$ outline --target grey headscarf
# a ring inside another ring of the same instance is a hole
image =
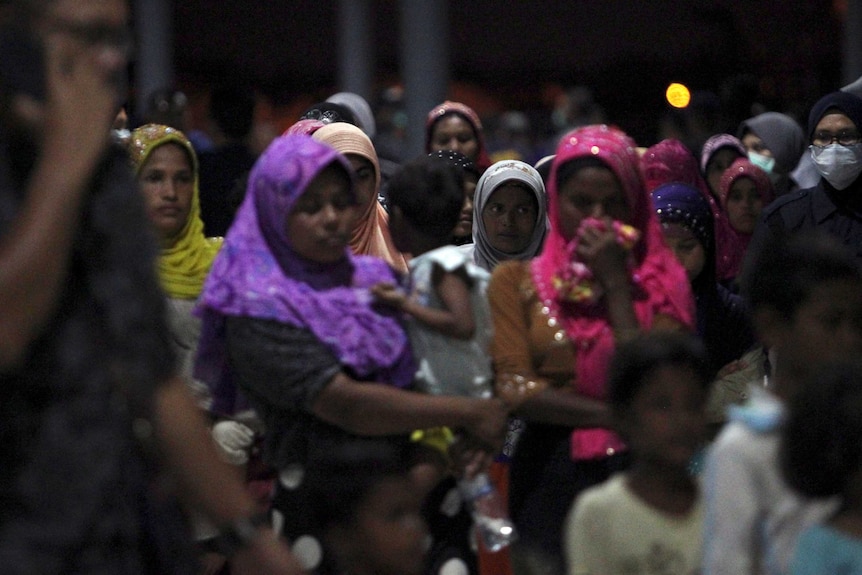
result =
[[[540,251],[549,226],[547,211],[547,198],[544,183],[539,173],[531,165],[515,160],[503,160],[492,165],[486,170],[477,183],[474,201],[473,233],[474,251],[474,260],[477,265],[490,272],[499,262],[509,260],[527,260],[536,256]],[[523,184],[534,193],[538,207],[536,223],[529,245],[521,252],[516,254],[507,254],[491,246],[482,219],[482,213],[493,192],[503,184],[512,180]]]
[[[807,143],[802,128],[792,117],[776,112],[765,112],[742,122],[739,127],[737,135],[741,140],[746,131],[751,131],[760,138],[771,152],[775,160],[775,171],[780,174],[789,174],[797,165],[806,148]]]

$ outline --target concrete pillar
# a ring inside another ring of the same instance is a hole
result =
[[[449,78],[449,26],[446,0],[400,0],[401,75],[404,83],[404,96],[407,119],[407,140],[403,158],[410,159],[424,153],[424,126],[427,113],[447,97]]]
[[[862,0],[846,0],[847,9],[844,32],[843,53],[843,69],[842,74],[843,86],[853,82],[862,77]]]
[[[372,40],[372,21],[371,4],[370,0],[338,0],[338,91],[346,91],[358,94],[371,103],[373,99],[374,60]]]
[[[139,116],[144,110],[147,97],[156,89],[174,86],[172,7],[171,0],[134,0],[135,38],[135,70],[136,102],[135,113]]]

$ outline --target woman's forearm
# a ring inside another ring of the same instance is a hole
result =
[[[611,425],[609,409],[605,403],[593,399],[587,398],[572,392],[550,388],[529,398],[521,404],[516,413],[524,418],[550,424],[563,425],[575,427],[607,427]]]
[[[434,396],[402,390],[386,385],[354,381],[343,374],[338,374],[320,394],[311,409],[317,417],[353,433],[361,435],[384,435],[408,433],[417,429],[441,426],[464,428],[478,439],[492,446],[502,439],[506,420],[506,411],[500,400],[487,400],[448,396]]]

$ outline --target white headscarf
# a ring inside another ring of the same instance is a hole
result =
[[[499,262],[509,260],[530,260],[540,252],[549,226],[547,211],[547,198],[543,181],[539,173],[531,165],[515,160],[503,160],[492,165],[486,170],[477,183],[474,201],[474,213],[472,230],[474,246],[474,263],[490,272]],[[512,181],[524,184],[534,193],[538,205],[537,216],[531,239],[527,247],[519,253],[509,254],[496,249],[489,242],[482,218],[482,213],[493,192],[503,184]]]

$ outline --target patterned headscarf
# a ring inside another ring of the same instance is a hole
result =
[[[736,237],[720,207],[716,202],[698,168],[697,160],[686,146],[678,140],[666,139],[647,149],[640,161],[649,193],[663,184],[677,182],[687,184],[699,190],[709,205],[713,215],[716,240],[716,277],[720,280],[733,278],[738,274],[741,263]]]
[[[313,133],[312,138],[328,145],[343,155],[354,154],[366,159],[372,164],[375,174],[375,184],[373,197],[357,220],[351,235],[350,248],[355,255],[369,255],[381,258],[400,272],[407,273],[408,267],[406,258],[395,246],[390,234],[388,224],[388,215],[383,207],[377,200],[381,179],[381,172],[377,154],[371,141],[361,129],[351,124],[340,122],[324,126]]]
[[[139,175],[153,151],[160,146],[171,143],[180,146],[188,155],[194,177],[192,202],[188,218],[181,230],[173,240],[170,246],[162,248],[158,262],[158,271],[163,288],[172,297],[184,299],[196,299],[200,293],[213,261],[222,244],[222,238],[205,238],[203,222],[200,217],[199,180],[197,158],[191,143],[182,132],[172,127],[156,124],[147,124],[133,131],[128,144],[136,175]]]
[[[474,160],[480,172],[484,172],[492,163],[486,149],[483,130],[481,122],[474,110],[462,103],[447,100],[437,106],[430,111],[426,120],[426,152],[431,153],[431,143],[434,125],[442,118],[453,114],[457,115],[467,121],[471,126],[476,137],[478,145],[477,156]]]
[[[452,165],[465,172],[475,175],[477,180],[481,175],[477,167],[473,161],[462,153],[452,150],[438,150],[428,154],[429,157],[440,159]]]
[[[290,126],[284,131],[282,135],[311,135],[319,129],[328,124],[316,119],[301,119]]]
[[[723,149],[729,149],[733,151],[741,158],[747,157],[746,151],[739,139],[730,134],[722,133],[711,136],[704,144],[701,151],[701,157],[700,166],[702,174],[705,176],[709,162],[714,154]]]
[[[474,203],[473,227],[474,259],[475,263],[490,272],[499,262],[509,260],[528,260],[538,255],[542,247],[549,225],[547,213],[547,197],[541,176],[532,166],[517,160],[505,160],[493,164],[480,178],[476,188]],[[490,244],[482,217],[482,212],[496,189],[505,184],[513,181],[526,186],[534,195],[537,205],[537,215],[530,243],[518,254],[508,254],[496,249]]]
[[[622,186],[632,219],[626,223],[640,231],[640,239],[632,251],[634,258],[630,278],[636,316],[643,329],[649,329],[656,315],[671,316],[686,326],[693,327],[694,303],[685,272],[665,245],[647,193],[644,186],[634,142],[620,130],[603,125],[582,127],[567,134],[560,140],[551,169],[548,189],[550,229],[540,256],[533,260],[531,270],[537,294],[554,321],[559,323],[576,349],[574,389],[586,396],[599,399],[605,398],[607,366],[615,348],[614,335],[604,303],[574,303],[566,300],[555,286],[555,278],[561,277],[571,264],[569,242],[561,233],[558,180],[560,168],[571,161],[583,158],[594,158],[607,165]],[[602,429],[576,430],[572,437],[572,456],[579,459],[605,456],[607,446],[620,447],[619,441],[611,432]]]
[[[736,159],[721,176],[719,187],[720,200],[723,210],[727,211],[727,202],[731,187],[738,179],[746,177],[752,180],[764,206],[770,204],[775,198],[774,188],[771,181],[766,173],[747,159]],[[735,234],[737,240],[736,244],[739,251],[738,259],[743,260],[752,235],[740,233],[731,227],[731,231]]]
[[[213,409],[229,412],[232,386],[224,341],[224,320],[226,316],[249,317],[277,321],[309,331],[358,377],[404,387],[410,384],[415,368],[405,332],[394,316],[375,309],[369,288],[379,282],[397,282],[392,270],[378,258],[351,255],[346,248],[344,258],[333,264],[312,263],[296,254],[290,244],[285,224],[293,206],[316,177],[328,166],[335,164],[351,174],[349,163],[332,148],[308,136],[279,136],[261,155],[250,174],[247,193],[207,281],[196,312],[204,319],[195,375],[212,387],[215,401],[224,400]]]

